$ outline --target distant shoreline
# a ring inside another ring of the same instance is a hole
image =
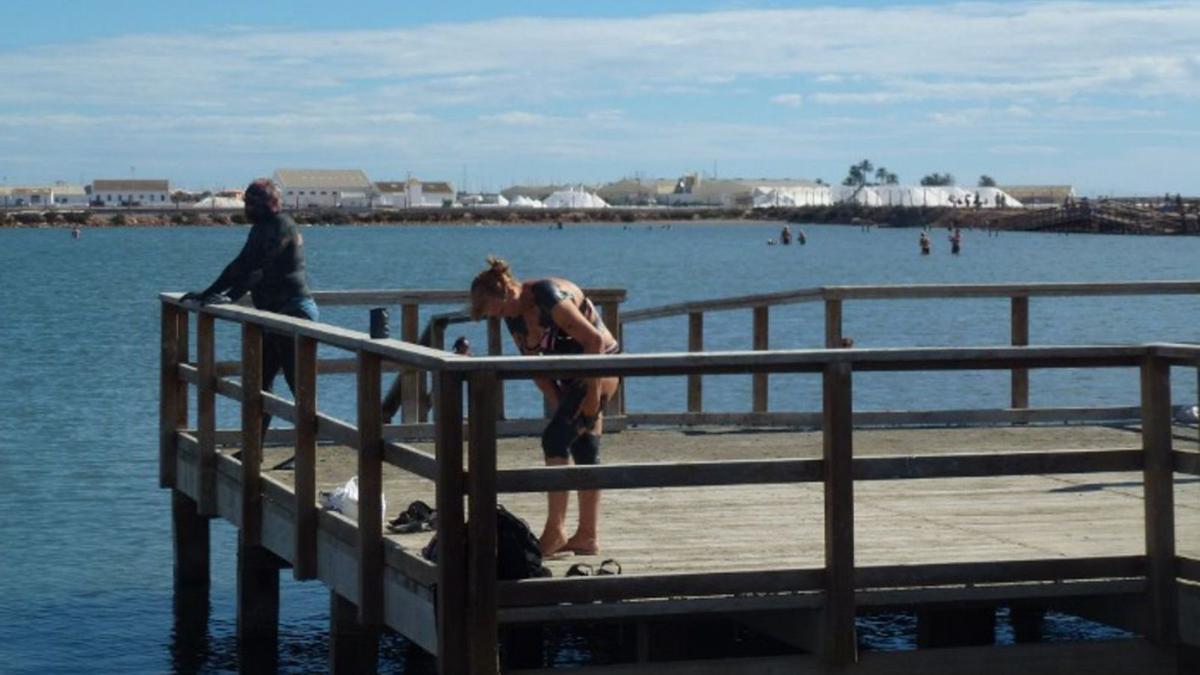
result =
[[[870,207],[854,204],[838,204],[826,206],[749,208],[677,208],[531,209],[505,207],[353,210],[317,209],[287,211],[298,223],[304,225],[363,226],[380,225],[433,225],[598,224],[627,225],[638,223],[672,223],[718,221],[775,222],[891,227],[955,227],[1003,230],[1022,229],[1018,224],[1033,212],[1028,209],[985,209],[938,207]],[[136,208],[68,211],[0,210],[0,228],[61,228],[215,226],[247,225],[247,220],[241,210],[221,209],[143,209]],[[1152,227],[1138,232],[1146,234],[1166,234],[1179,232],[1165,227]]]

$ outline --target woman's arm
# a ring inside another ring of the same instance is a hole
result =
[[[534,378],[533,382],[542,393],[551,409],[556,409],[558,405],[559,397],[558,389],[553,380],[549,378]],[[524,325],[523,321],[519,323],[512,321],[507,323],[512,338],[519,354],[525,355],[525,345],[527,337],[526,333],[519,329]]]
[[[606,344],[606,336],[597,329],[580,311],[574,303],[563,301],[553,307],[551,315],[557,325],[572,338],[580,344],[586,354],[603,354]],[[590,417],[599,415],[601,394],[600,378],[586,378],[587,390],[579,410],[580,414]]]

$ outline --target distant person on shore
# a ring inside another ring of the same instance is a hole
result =
[[[619,346],[593,304],[576,284],[562,278],[546,278],[522,282],[514,277],[508,264],[499,258],[488,257],[487,268],[476,276],[471,285],[471,315],[473,319],[503,317],[520,353],[524,355],[617,354]],[[603,406],[617,391],[619,379],[615,377],[559,379],[539,378],[534,379],[554,414],[541,436],[546,465],[593,465],[599,462]],[[569,495],[564,491],[549,492],[547,519],[538,543],[543,556],[569,551],[581,555],[593,555],[599,551],[599,490],[579,490],[578,494],[579,520],[575,533],[567,538],[565,522]]]
[[[920,251],[922,255],[926,255],[930,254],[931,248],[931,241],[928,235],[925,231],[922,231],[920,235],[919,242]]]
[[[280,191],[270,179],[260,178],[250,183],[244,194],[244,211],[252,226],[242,250],[224,269],[215,281],[205,290],[184,294],[183,300],[196,301],[203,305],[236,302],[246,291],[250,293],[255,308],[299,318],[317,321],[319,312],[307,284],[303,239],[294,221],[288,216],[281,213]],[[277,375],[281,369],[289,388],[294,391],[294,338],[290,335],[265,331],[263,338],[263,362],[262,385],[264,391],[271,392]],[[264,414],[263,431],[265,436],[271,417]]]

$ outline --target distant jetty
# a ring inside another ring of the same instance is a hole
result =
[[[955,227],[1012,231],[1044,231],[1125,234],[1200,234],[1197,204],[1186,204],[1184,209],[1167,211],[1118,202],[1083,202],[1063,207],[1036,209],[976,209],[968,207],[877,207],[846,203],[820,206],[758,208],[724,208],[714,207],[676,208],[537,209],[496,207],[468,208],[374,209],[303,209],[288,212],[298,223],[314,225],[435,224],[483,225],[537,223],[555,224],[602,223],[622,224],[677,221],[781,221],[805,224],[844,224],[889,227]],[[239,209],[129,209],[45,210],[0,210],[0,227],[55,227],[196,226],[247,225],[245,216]]]

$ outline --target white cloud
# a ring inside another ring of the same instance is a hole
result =
[[[220,152],[270,156],[341,145],[391,152],[444,156],[448,147],[468,158],[482,154],[594,152],[603,155],[687,152],[697,154],[775,152],[781,136],[797,138],[797,129],[721,122],[733,98],[788,106],[828,106],[811,127],[861,126],[845,107],[885,106],[892,136],[914,126],[982,123],[1088,125],[1151,118],[1192,103],[1200,92],[1200,60],[1193,43],[1200,30],[1200,3],[1135,1],[980,3],[723,11],[620,18],[510,18],[396,29],[336,30],[231,29],[159,35],[137,35],[0,51],[0,158],[28,155],[28,138],[105,138],[107,149],[169,147],[180,157],[201,157]],[[522,128],[554,139],[534,144],[507,132]],[[55,154],[68,157],[84,151],[64,144]],[[825,91],[802,94],[795,93],[814,81]],[[730,133],[719,141],[695,134]],[[643,100],[653,100],[653,112],[642,113]],[[822,148],[833,148],[838,139],[822,139]]]
[[[480,115],[479,120],[486,123],[493,123],[505,125],[520,126],[534,126],[543,125],[552,119],[549,116],[533,113],[521,111],[511,111],[505,113],[486,115]]]
[[[1062,150],[1056,146],[1031,144],[1008,144],[993,146],[988,148],[988,152],[995,155],[1010,156],[1036,156],[1041,157],[1052,156],[1061,154]]]

